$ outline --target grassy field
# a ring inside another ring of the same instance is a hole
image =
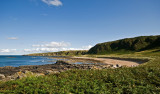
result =
[[[126,67],[114,69],[96,70],[71,70],[57,74],[50,75],[46,76],[36,77],[30,77],[19,80],[4,82],[0,82],[0,93],[4,93],[9,94],[11,93],[16,94],[159,94],[160,90],[160,50],[158,49],[153,49],[155,50],[150,50],[139,52],[132,53],[128,54],[122,54],[116,53],[118,54],[104,55],[91,55],[94,57],[116,57],[131,58],[150,59],[150,61],[137,67],[128,68]]]

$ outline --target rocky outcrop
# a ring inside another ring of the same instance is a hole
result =
[[[76,69],[86,70],[89,69],[99,69],[114,68],[122,67],[119,65],[115,65],[115,66],[107,64],[71,64],[67,62],[63,61],[58,61],[54,64],[38,65],[23,66],[17,67],[10,67],[12,66],[2,67],[0,69],[0,80],[6,81],[10,80],[14,80],[19,79],[26,77],[33,76],[37,77],[38,76],[48,75],[62,72],[67,70]]]
[[[54,64],[57,65],[72,65],[70,64],[69,63],[64,61],[59,60]]]
[[[4,74],[0,74],[0,79],[5,79],[5,75]]]

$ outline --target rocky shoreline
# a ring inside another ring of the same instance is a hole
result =
[[[134,67],[139,65],[140,64],[147,62],[148,60],[130,59],[112,58],[104,57],[98,58],[80,57],[47,57],[50,58],[56,58],[57,60],[58,61],[54,64],[38,65],[29,65],[16,67],[8,66],[4,67],[0,67],[0,81],[6,81],[20,79],[25,77],[34,76],[40,76],[52,74],[58,73],[69,70],[78,69],[84,70],[97,69],[117,68],[126,66],[127,67]],[[78,62],[80,63],[77,63]]]
[[[100,64],[72,64],[65,61],[58,61],[54,64],[38,65],[23,66],[17,67],[5,66],[7,67],[0,67],[0,80],[2,81],[6,81],[19,79],[30,76],[39,76],[53,74],[58,73],[69,70],[76,69],[86,70],[89,69],[99,69],[114,68],[122,67],[119,65],[114,66],[110,64],[102,64],[104,65]]]

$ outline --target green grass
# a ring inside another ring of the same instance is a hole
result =
[[[160,90],[160,53],[156,50],[149,50],[147,51],[139,52],[132,54],[125,54],[117,55],[119,54],[105,55],[101,55],[106,57],[110,56],[113,57],[138,58],[151,58],[150,61],[137,67],[127,68],[126,67],[122,68],[113,69],[97,70],[71,70],[57,74],[50,75],[46,76],[36,77],[30,77],[19,80],[5,82],[1,82],[0,85],[0,93],[4,93],[9,94],[7,93],[20,94],[73,94],[112,94],[159,94]]]

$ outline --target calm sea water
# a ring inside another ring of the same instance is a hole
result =
[[[8,66],[19,67],[17,66],[30,65],[41,65],[48,64],[52,64],[56,62],[56,59],[52,59],[47,57],[35,56],[15,56],[11,55],[13,56],[0,56],[0,67]]]

